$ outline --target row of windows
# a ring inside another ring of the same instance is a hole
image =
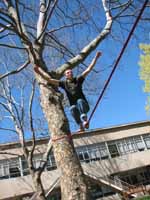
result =
[[[129,173],[127,173],[123,175],[123,174],[119,176],[120,179],[125,182],[132,185],[136,185],[145,184],[145,185],[150,184],[150,168],[148,165],[147,167],[139,169],[135,170],[137,171],[132,171]]]
[[[137,136],[113,141],[104,142],[96,144],[83,146],[81,147],[77,147],[76,151],[81,162],[89,162],[98,160],[102,160],[110,158],[112,158],[139,151],[143,151],[149,149],[150,149],[150,134],[146,134],[148,135]],[[17,158],[6,160],[4,160],[0,161],[0,179],[22,176],[29,174],[28,166],[27,163],[24,159],[20,157],[21,158]],[[56,163],[53,154],[51,153],[49,157],[48,162],[46,168],[46,170],[52,170],[56,168]],[[35,167],[37,168],[39,167],[41,162],[42,162],[42,155],[36,155],[33,162]]]
[[[20,157],[19,158],[15,158],[7,160],[4,160],[0,161],[0,179],[11,178],[15,177],[24,176],[29,174],[28,164],[27,163],[25,159]],[[46,168],[46,170],[51,170],[56,168],[56,163],[53,155],[52,153],[49,157]],[[42,155],[36,155],[33,161],[34,167],[37,168],[39,167],[41,162],[42,162]]]
[[[131,137],[113,141],[104,142],[94,145],[89,145],[77,148],[77,153],[79,157],[82,162],[88,162],[92,161],[108,159],[108,158],[112,158],[135,152],[142,151],[149,149],[150,149],[150,134],[147,134],[147,135]]]

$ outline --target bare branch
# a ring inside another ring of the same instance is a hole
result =
[[[9,20],[4,17],[3,18],[0,14],[0,19],[7,23],[8,24],[10,24],[13,28],[13,25]]]
[[[29,115],[30,127],[32,134],[32,147],[30,155],[32,157],[34,152],[35,146],[35,131],[33,125],[33,119],[32,112],[33,100],[35,92],[35,88],[36,80],[34,80],[33,83],[32,92],[31,93],[29,105]]]
[[[17,133],[16,130],[11,129],[2,127],[0,127],[0,130],[6,131],[10,131],[16,133]]]
[[[8,109],[7,105],[2,102],[0,102],[0,104],[5,110],[11,114],[11,112],[9,108]]]
[[[0,29],[0,33],[2,33],[6,30],[7,30],[12,26],[8,24],[9,25],[7,25]]]
[[[18,4],[22,6],[24,10],[27,10],[32,11],[34,10],[25,3],[19,1]]]
[[[26,50],[26,48],[14,46],[13,45],[3,44],[1,42],[0,46],[10,48],[22,50]]]
[[[1,31],[4,32],[2,31],[8,30],[13,31],[14,29],[13,30],[11,25],[5,25],[1,23],[0,24],[1,28],[2,27]]]
[[[11,16],[13,20],[14,22],[15,20],[16,27],[15,25],[16,29],[14,31],[17,33],[24,43],[25,44],[31,44],[30,40],[28,39],[28,35],[25,28],[24,24],[20,21],[19,11],[17,12],[13,6],[12,1],[10,0],[4,0],[5,3],[8,9],[9,16]],[[16,3],[16,10],[18,6]]]
[[[56,71],[57,75],[61,77],[66,69],[69,68],[73,68],[77,65],[84,61],[89,54],[96,48],[101,41],[105,39],[108,34],[109,34],[111,29],[113,19],[112,21],[112,19],[111,14],[108,8],[107,9],[106,0],[102,0],[103,6],[105,12],[106,20],[106,24],[104,28],[99,35],[86,46],[81,50],[80,54],[79,54],[73,58],[68,61],[68,62],[64,64],[59,68]]]
[[[44,16],[43,13],[41,15],[43,16],[39,16],[39,18],[37,30],[38,30],[41,25],[42,25],[41,29],[37,32],[37,41],[40,41],[41,37],[42,39],[45,37],[43,37],[49,21],[50,17],[51,17],[54,10],[57,4],[58,0],[55,0],[53,4],[52,8],[47,18],[46,17],[46,12]],[[50,3],[47,7],[46,11],[48,11],[48,9],[49,11]],[[43,22],[44,18],[46,20],[47,21]]]
[[[75,54],[69,49],[58,40],[58,38],[55,38],[57,37],[52,34],[48,34],[50,33],[46,34],[53,40],[55,41],[53,42],[55,42],[53,46],[52,45],[50,46],[54,48],[59,52],[64,53],[65,50],[67,52],[71,55],[68,55],[68,57],[72,57],[70,56],[75,57]],[[81,62],[82,65],[86,67],[88,66],[84,63],[82,62]],[[93,71],[97,73],[98,72],[94,69],[92,69]],[[58,49],[56,45],[57,44],[59,45]],[[49,46],[48,43],[47,46]]]
[[[0,76],[0,80],[1,80],[6,77],[10,75],[17,74],[18,73],[27,67],[30,63],[30,61],[26,61],[24,64],[17,69],[9,72],[5,74]]]
[[[81,25],[83,23],[79,22],[81,23],[77,22],[79,23],[75,23],[62,26],[56,29],[51,30],[46,33],[48,34],[53,33],[62,29],[69,28],[77,25]]]
[[[134,1],[132,0],[130,0],[128,1],[123,4],[121,4],[111,8],[111,10],[114,10],[120,8],[125,8],[130,6],[128,5],[132,5],[130,4]]]
[[[21,108],[20,107],[21,115],[20,120],[21,122],[21,126],[24,127],[24,123],[25,111],[24,113],[25,109],[24,98],[23,94],[23,90],[24,86],[21,91],[21,98],[20,96],[21,100],[20,106]]]
[[[118,18],[122,13],[125,12],[129,7],[132,4],[133,0],[129,0],[127,3],[123,4],[120,7],[124,8],[120,12],[118,12],[116,16],[114,16],[114,19]],[[115,8],[112,8],[112,9],[115,9]],[[116,8],[117,8],[117,7]]]
[[[29,103],[29,119],[30,127],[32,134],[32,147],[30,152],[28,156],[28,160],[30,168],[34,169],[33,160],[33,155],[35,148],[35,133],[33,125],[32,109],[33,101],[35,90],[35,85],[36,81],[34,79],[33,84],[32,90]]]
[[[15,0],[16,9],[16,13],[18,21],[18,29],[19,29],[21,34],[23,34],[21,23],[19,11],[18,6],[18,2],[19,1]]]
[[[8,33],[2,36],[0,36],[0,39],[2,39],[9,36],[14,35],[10,33]]]
[[[49,142],[47,146],[47,149],[43,156],[43,161],[40,166],[40,174],[41,174],[45,167],[47,162],[48,157],[52,149],[53,145],[51,140],[49,140]]]
[[[46,19],[46,13],[47,15],[46,8],[46,4],[45,0],[40,0],[40,11],[38,20],[37,25],[37,36],[38,40],[37,38],[38,41],[42,35],[43,31],[43,29]]]

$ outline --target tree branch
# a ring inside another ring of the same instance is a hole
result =
[[[106,4],[106,0],[102,0],[103,6],[105,12],[106,20],[106,24],[104,28],[99,35],[86,46],[84,47],[78,55],[71,59],[66,63],[61,66],[61,67],[56,70],[56,72],[60,78],[63,75],[65,70],[69,68],[73,68],[77,65],[84,61],[89,54],[94,50],[96,49],[96,48],[102,40],[104,40],[106,37],[110,32],[112,24],[112,19],[111,14]]]
[[[120,7],[124,7],[123,8],[119,13],[118,12],[116,16],[114,16],[114,19],[118,18],[122,13],[128,9],[131,4],[132,4],[133,0],[129,0],[128,2],[120,6]],[[116,9],[117,7],[116,8],[112,8],[112,9]]]
[[[55,29],[51,30],[45,33],[49,34],[53,33],[62,29],[69,28],[77,25],[81,25],[82,23],[81,22],[79,23],[80,22],[76,23],[65,25]]]
[[[10,75],[17,74],[18,73],[27,67],[30,62],[31,61],[26,61],[24,64],[17,69],[9,72],[5,74],[0,76],[0,80],[1,80],[6,77]]]
[[[45,9],[46,7],[46,12],[42,13],[42,12],[40,13],[38,22],[37,27],[37,31],[38,29],[37,34],[37,41],[41,41],[39,42],[42,43],[42,41],[44,38],[44,34],[48,24],[50,17],[51,17],[54,10],[57,4],[58,0],[54,0],[54,3],[52,8],[48,16],[49,17],[46,17],[46,13],[48,12],[50,5],[49,3],[47,7],[47,9],[46,6],[45,7],[43,3],[43,5]],[[43,21],[45,18],[45,22]]]
[[[47,163],[48,157],[51,151],[53,146],[52,143],[51,139],[50,138],[48,145],[47,144],[47,149],[43,156],[43,161],[40,166],[39,176],[41,173],[42,173]]]
[[[8,24],[9,25],[3,26],[4,27],[0,29],[0,33],[3,33],[4,31],[9,29],[10,30],[9,28],[12,26]]]
[[[40,0],[40,11],[38,20],[37,25],[37,40],[41,40],[40,39],[43,33],[44,26],[46,19],[46,13],[47,15],[46,8],[46,4],[45,0]]]
[[[19,11],[18,6],[18,0],[15,0],[16,10],[17,19],[18,23],[18,28],[20,33],[23,34],[21,23]]]
[[[33,100],[35,92],[35,88],[36,80],[35,81],[34,79],[33,84],[32,90],[29,103],[29,115],[30,127],[32,134],[32,146],[30,155],[32,159],[34,151],[35,147],[35,133],[33,125],[33,119],[32,112]]]
[[[0,127],[0,130],[9,131],[16,133],[17,133],[16,130],[11,129],[2,127]]]
[[[22,40],[24,43],[25,44],[29,44],[27,45],[31,44],[30,39],[29,41],[28,35],[25,28],[24,24],[20,22],[20,19],[19,12],[16,11],[16,10],[18,6],[16,3],[16,9],[14,8],[11,0],[4,0],[4,2],[8,9],[9,16],[11,16],[16,25],[16,30],[14,30],[19,36]]]
[[[10,48],[22,50],[26,50],[26,48],[14,46],[13,45],[3,44],[1,42],[0,46]]]

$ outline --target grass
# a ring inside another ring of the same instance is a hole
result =
[[[137,198],[136,200],[150,200],[150,196],[144,196],[146,197]]]

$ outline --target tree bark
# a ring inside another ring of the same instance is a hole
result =
[[[61,171],[61,188],[62,200],[85,200],[89,199],[88,188],[86,184],[85,179],[82,168],[76,154],[71,137],[69,137],[70,133],[69,124],[63,109],[61,102],[60,93],[54,90],[56,89],[46,87],[42,84],[40,84],[41,102],[41,104],[47,120],[51,136],[51,138],[53,142],[53,148],[54,154],[56,161],[57,167],[59,167]]]
[[[33,182],[35,189],[36,193],[35,191],[34,197],[31,198],[34,200],[46,200],[44,189],[42,185],[41,179],[41,175],[40,177],[39,172],[32,172],[31,174]]]

